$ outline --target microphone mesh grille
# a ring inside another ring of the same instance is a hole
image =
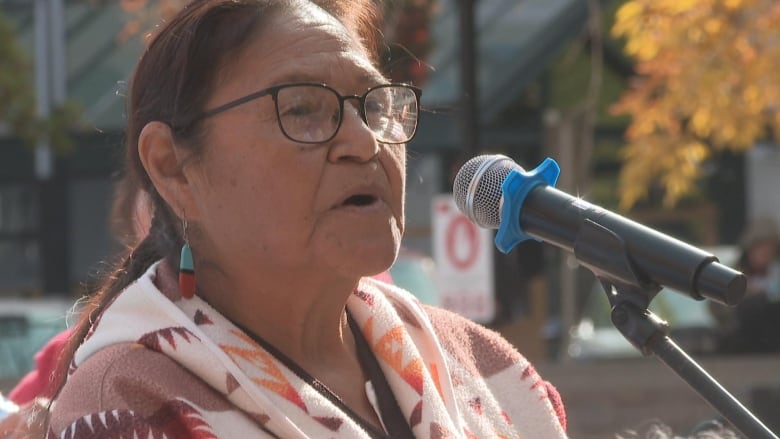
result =
[[[471,159],[462,166],[455,179],[453,190],[456,205],[464,214],[481,227],[497,229],[500,225],[500,210],[502,198],[501,186],[508,175],[513,169],[522,170],[522,168],[509,158],[502,155],[481,155]]]

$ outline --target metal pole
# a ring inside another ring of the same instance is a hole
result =
[[[570,340],[570,332],[575,324],[575,309],[577,272],[572,263],[572,256],[562,252],[559,268],[559,274],[561,283],[560,292],[560,315],[562,327],[561,338],[561,348],[558,358],[563,363],[570,361],[571,357],[568,353],[568,348]],[[571,172],[562,172],[559,181],[559,186],[562,190],[571,191],[576,190],[576,176],[577,144],[575,136],[575,123],[572,116],[568,115],[562,118],[559,128],[559,153],[558,158],[561,168],[571,170]]]
[[[67,93],[66,47],[67,47],[65,24],[65,14],[63,0],[49,0],[50,4],[49,13],[50,32],[49,36],[50,40],[50,49],[51,63],[50,67],[51,77],[51,102],[56,106],[60,106],[66,101]]]
[[[38,182],[39,206],[38,238],[40,247],[40,255],[42,286],[46,294],[67,294],[70,286],[69,271],[68,228],[68,191],[67,184],[60,172],[57,172],[53,153],[49,139],[44,135],[38,140],[35,150],[35,174]],[[62,0],[35,0],[34,6],[35,52],[35,73],[38,114],[42,121],[50,118],[54,107],[62,104],[66,98],[66,89],[65,52],[66,48],[63,5]]]
[[[34,34],[35,60],[34,65],[37,106],[37,111],[40,119],[45,120],[51,114],[51,88],[49,78],[50,66],[49,62],[50,44],[51,40],[49,36],[49,17],[47,5],[47,0],[35,0],[34,7]],[[48,180],[53,174],[53,162],[51,149],[47,139],[41,139],[35,147],[35,175],[40,180]]]
[[[562,170],[557,185],[562,191],[576,191],[576,164],[578,159],[576,137],[577,130],[575,124],[573,114],[562,114],[556,110],[549,110],[544,114],[545,134],[545,146],[552,157],[557,160]],[[561,329],[557,358],[562,363],[570,362],[571,360],[568,350],[570,339],[570,332],[576,322],[576,305],[577,273],[575,269],[576,261],[573,261],[573,255],[556,250],[560,258],[555,275],[559,282],[557,294]]]
[[[478,58],[476,43],[474,4],[475,0],[459,0],[460,6],[461,77],[461,124],[463,144],[461,150],[467,157],[477,154],[481,150],[479,135],[479,124],[478,91],[476,69]]]

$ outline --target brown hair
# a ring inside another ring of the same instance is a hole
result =
[[[100,314],[113,299],[134,280],[141,276],[155,261],[166,259],[174,266],[178,266],[178,253],[183,243],[179,220],[159,194],[142,166],[137,149],[140,134],[145,125],[153,121],[160,121],[177,128],[172,130],[177,145],[189,149],[196,156],[201,152],[203,133],[202,124],[192,122],[197,114],[203,110],[217,80],[217,76],[233,57],[249,44],[263,24],[276,13],[293,8],[308,0],[194,0],[155,34],[138,63],[130,83],[127,110],[125,173],[123,185],[148,192],[153,216],[149,234],[134,248],[130,249],[85,306],[74,329],[74,333],[62,356],[53,385],[61,388],[73,355]],[[378,13],[372,0],[322,0],[311,1],[338,19],[359,38],[376,63],[379,37]]]
[[[133,249],[146,235],[146,233],[138,233],[145,224],[139,224],[139,208],[143,207],[148,210],[150,208],[147,195],[139,188],[135,186],[133,181],[125,175],[119,176],[114,184],[114,194],[110,210],[109,220],[109,224],[111,235],[126,249]],[[148,233],[148,225],[146,225],[146,230]]]

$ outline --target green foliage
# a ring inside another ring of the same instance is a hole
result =
[[[37,136],[35,101],[33,90],[31,66],[28,59],[16,43],[15,35],[11,23],[0,13],[0,59],[4,60],[0,66],[0,123],[7,124],[13,134],[17,135],[27,143],[34,143]]]
[[[47,141],[56,152],[67,152],[72,150],[73,144],[69,133],[78,123],[81,112],[76,104],[69,101],[52,111],[48,118],[43,119],[38,116],[36,104],[32,65],[27,55],[19,46],[11,22],[0,12],[0,60],[4,60],[0,65],[0,124],[8,127],[12,136],[18,137],[27,145],[34,146],[40,141]]]

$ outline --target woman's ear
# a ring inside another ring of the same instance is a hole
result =
[[[142,130],[138,142],[138,152],[142,164],[159,194],[178,215],[186,214],[188,220],[192,220],[197,215],[196,206],[193,202],[192,189],[190,182],[183,171],[183,165],[184,156],[177,150],[171,129],[167,124],[156,121],[148,123]]]

